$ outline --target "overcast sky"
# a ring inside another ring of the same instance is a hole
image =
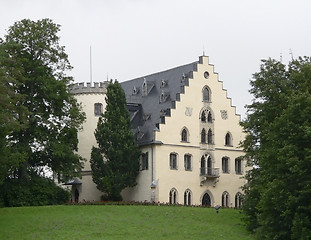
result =
[[[118,79],[119,82],[165,70],[195,61],[204,53],[210,57],[210,63],[214,65],[219,77],[237,109],[237,113],[245,116],[244,105],[250,103],[252,99],[248,92],[249,88],[249,81],[254,73],[259,69],[261,59],[274,58],[279,60],[282,55],[283,63],[287,63],[291,56],[311,56],[311,0],[303,0],[185,0],[0,0],[0,37],[3,37],[9,27],[15,22],[25,18],[33,20],[48,18],[61,25],[61,44],[65,46],[71,63],[75,67],[71,74],[77,83],[90,81],[90,45],[92,49],[92,72],[93,82],[102,81],[108,79]]]

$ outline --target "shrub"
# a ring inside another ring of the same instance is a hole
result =
[[[46,178],[33,174],[28,181],[23,181],[19,179],[6,179],[0,187],[0,206],[12,207],[25,206],[37,206],[48,205],[63,204],[69,200],[70,194],[69,192],[56,185],[51,179]]]

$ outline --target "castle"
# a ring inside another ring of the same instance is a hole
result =
[[[240,125],[240,116],[236,114],[236,110],[218,78],[218,74],[214,72],[214,66],[208,63],[208,56],[201,56],[198,61],[164,71],[120,83],[125,93],[133,131],[142,152],[140,162],[141,169],[137,179],[137,186],[122,191],[123,199],[127,201],[145,201],[166,202],[172,204],[199,205],[233,207],[240,207],[242,192],[241,188],[244,184],[245,162],[240,157],[243,153],[238,144],[244,139],[244,134]],[[87,200],[92,201],[100,200],[102,193],[98,190],[92,180],[91,169],[89,162],[92,146],[97,144],[94,135],[98,119],[106,107],[105,98],[107,82],[93,84],[95,85],[81,83],[72,85],[71,91],[81,104],[86,115],[86,121],[83,126],[83,130],[79,132],[79,154],[87,159],[81,179],[75,179],[67,184],[72,185],[72,198],[78,201]]]

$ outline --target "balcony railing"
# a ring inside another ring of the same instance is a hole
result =
[[[212,168],[204,167],[206,168],[201,168],[200,171],[200,175],[203,176],[211,178],[215,178],[219,177],[219,168]]]

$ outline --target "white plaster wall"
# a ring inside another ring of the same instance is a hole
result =
[[[79,179],[82,183],[81,187],[78,188],[80,195],[80,200],[95,201],[99,201],[102,194],[96,187],[96,186],[92,180],[90,162],[91,151],[93,146],[97,146],[96,140],[94,134],[97,124],[99,117],[94,115],[94,103],[102,103],[104,112],[106,105],[105,98],[105,94],[101,93],[90,93],[88,94],[76,94],[75,96],[78,102],[82,103],[82,108],[86,115],[86,120],[83,125],[83,129],[78,132],[78,137],[79,141],[78,146],[78,153],[87,160],[84,163],[84,167],[82,171],[83,179]]]
[[[235,165],[234,161],[236,157],[243,155],[243,152],[238,148],[238,144],[243,138],[242,128],[239,126],[240,116],[236,115],[235,108],[231,106],[231,99],[227,98],[227,93],[222,86],[222,82],[218,81],[218,75],[214,73],[213,65],[208,65],[208,58],[203,56],[203,64],[198,64],[198,71],[193,73],[193,79],[189,79],[189,86],[185,88],[185,94],[181,94],[179,102],[176,102],[176,109],[171,109],[171,117],[166,117],[165,124],[160,124],[160,131],[156,133],[156,140],[161,141],[165,144],[157,147],[156,172],[156,176],[159,180],[159,201],[168,202],[169,196],[169,192],[173,187],[177,189],[178,193],[178,202],[183,203],[184,190],[189,189],[193,192],[193,204],[201,204],[203,194],[207,191],[211,192],[212,205],[221,204],[221,197],[223,192],[226,191],[230,193],[230,200],[234,207],[234,197],[237,192],[241,192],[240,187],[244,184],[244,180],[240,178],[241,175],[235,175]],[[200,144],[201,139],[200,114],[201,110],[205,105],[212,109],[214,120],[214,145],[210,146]],[[220,177],[214,188],[214,180],[209,180],[200,187],[200,165],[201,157],[204,153],[208,153],[213,156],[214,168],[219,168],[220,172]],[[169,163],[169,156],[172,151],[178,153],[179,165],[178,170],[170,170]],[[228,156],[230,159],[230,174],[221,174],[221,161],[223,156]],[[189,172],[184,170],[184,153],[192,154],[193,170]],[[211,102],[207,103],[202,101],[202,90],[204,86],[208,86],[211,91]],[[181,142],[181,129],[186,126],[190,134],[188,143]],[[225,136],[228,131],[232,134],[233,146],[229,147],[225,146]],[[228,119],[222,119],[221,114],[221,110],[226,110],[228,114]],[[185,112],[187,108],[192,108],[192,116],[186,116]],[[209,79],[204,78],[204,71],[209,71]]]

